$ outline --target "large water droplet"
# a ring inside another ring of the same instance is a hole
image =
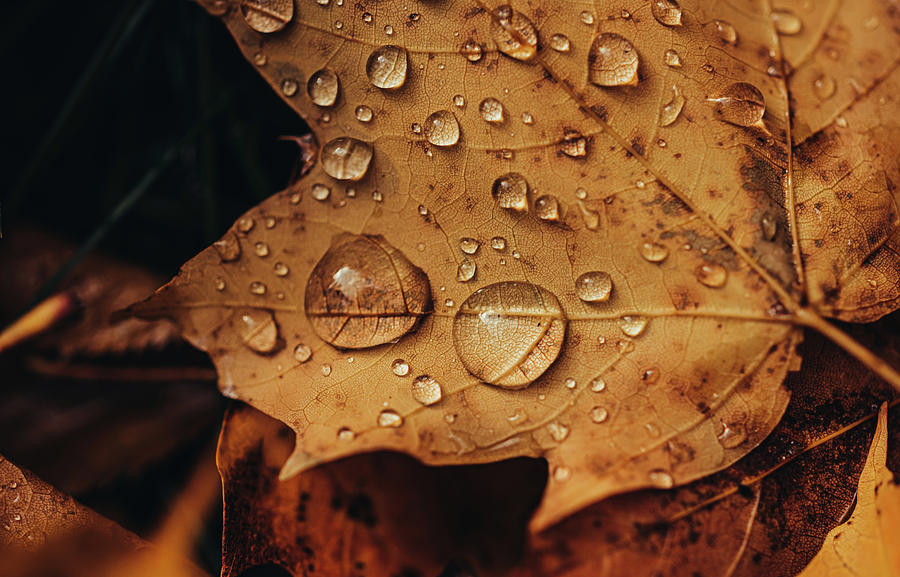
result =
[[[459,140],[460,134],[460,128],[455,116],[452,112],[445,110],[440,110],[429,115],[425,122],[424,129],[424,134],[427,141],[436,146],[443,147],[450,147],[456,145]]]
[[[268,353],[274,350],[278,340],[278,328],[271,311],[260,309],[248,309],[239,313],[237,328],[238,334],[246,346],[257,353]]]
[[[590,271],[580,275],[575,282],[576,295],[582,300],[586,302],[606,302],[610,297],[613,286],[612,279],[608,273],[601,271]]]
[[[554,222],[558,221],[560,217],[559,202],[555,196],[551,195],[543,195],[535,200],[535,213],[539,219],[550,222]]]
[[[525,387],[546,371],[555,360],[563,345],[566,327],[566,318],[556,296],[540,286],[521,282],[501,282],[484,287],[470,295],[460,307],[453,320],[453,340],[460,359],[467,370],[482,381],[505,388],[516,389]]]
[[[569,38],[562,34],[555,34],[551,36],[549,44],[552,49],[558,52],[563,52],[561,53],[569,52],[571,48],[571,44]]]
[[[414,328],[422,316],[430,309],[431,293],[428,280],[424,272],[413,264],[399,251],[380,237],[344,234],[337,237],[310,274],[305,295],[305,309],[315,332],[324,340],[340,348],[364,348],[386,343],[399,338]]]
[[[698,281],[706,286],[713,288],[719,288],[725,285],[728,274],[726,269],[720,264],[712,262],[706,262],[697,267],[695,273]]]
[[[312,102],[319,106],[328,107],[333,105],[337,99],[339,92],[339,79],[336,73],[330,69],[319,69],[309,79],[307,85],[307,92]]]
[[[507,56],[524,61],[532,59],[538,51],[538,33],[530,20],[507,4],[494,8],[491,26],[492,36],[500,51]]]
[[[615,33],[602,33],[595,39],[590,49],[588,65],[590,81],[598,86],[632,86],[638,84],[638,73],[639,59],[637,51],[627,39]]]
[[[241,255],[241,247],[237,236],[233,233],[229,232],[219,240],[214,243],[214,247],[223,262],[230,262],[239,259]]]
[[[669,249],[664,245],[654,242],[643,242],[640,247],[640,252],[642,257],[649,262],[657,263],[661,263],[668,257]]]
[[[273,33],[282,29],[292,20],[294,9],[294,0],[241,0],[241,12],[246,22],[252,29],[262,33]]]
[[[670,101],[665,104],[660,110],[659,123],[662,128],[672,124],[677,120],[681,113],[685,104],[685,99],[677,85],[673,85],[673,95]]]
[[[619,321],[620,330],[627,336],[634,337],[640,336],[646,328],[648,321],[646,318],[639,316],[624,316]]]
[[[793,12],[789,10],[774,10],[771,16],[777,32],[782,35],[794,35],[799,34],[803,26],[802,20]]]
[[[413,380],[412,386],[412,393],[414,398],[423,405],[429,406],[438,403],[442,397],[442,390],[440,384],[432,377],[428,375],[422,375]]]
[[[372,148],[368,143],[349,137],[340,137],[327,142],[320,153],[322,166],[326,173],[338,180],[345,180],[358,181],[364,177],[369,167],[373,154]]]
[[[721,120],[741,127],[762,126],[762,119],[766,108],[763,93],[755,86],[745,82],[738,82],[732,84],[717,96],[708,98],[715,106],[715,111]]]
[[[484,121],[491,123],[502,123],[504,120],[504,109],[502,103],[498,100],[494,98],[486,98],[480,103],[479,110]]]
[[[366,72],[370,81],[374,86],[384,89],[396,89],[401,87],[405,82],[407,74],[408,60],[406,49],[391,45],[385,45],[375,49],[369,57],[366,66]]]
[[[654,17],[659,23],[668,26],[682,26],[682,10],[677,1],[673,0],[651,0],[651,10]]]
[[[528,211],[528,184],[525,178],[521,174],[512,172],[498,177],[494,182],[492,188],[492,195],[500,207],[517,211]]]
[[[389,409],[381,411],[378,417],[378,425],[382,427],[388,427],[397,428],[403,425],[403,419],[396,411]]]

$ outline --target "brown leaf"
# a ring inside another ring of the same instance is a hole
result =
[[[351,2],[279,10],[266,16],[250,1],[228,11],[212,5],[258,70],[312,126],[321,144],[320,162],[305,179],[246,213],[222,239],[185,265],[180,275],[137,311],[144,316],[173,316],[191,341],[213,357],[224,394],[244,400],[295,429],[299,442],[281,473],[282,479],[324,461],[378,449],[401,450],[431,464],[488,462],[515,456],[547,456],[553,474],[533,527],[542,528],[604,497],[632,489],[681,485],[728,466],[758,444],[777,424],[789,397],[781,382],[793,366],[801,325],[820,329],[899,387],[898,373],[823,319],[822,315],[869,321],[895,308],[900,292],[891,235],[896,235],[894,125],[897,42],[895,9],[875,0],[863,0],[848,11],[847,44],[867,43],[855,20],[862,12],[875,18],[892,40],[877,46],[883,55],[853,49],[832,73],[862,74],[859,95],[842,92],[826,105],[791,99],[815,88],[789,75],[815,65],[800,56],[831,41],[820,33],[783,49],[780,39],[796,33],[787,13],[773,14],[768,2],[727,3],[702,1],[652,8],[650,3],[487,5],[460,2],[419,5],[414,14],[401,3],[381,3],[377,10]],[[833,24],[810,18],[810,32]],[[789,125],[793,114],[815,133]]]

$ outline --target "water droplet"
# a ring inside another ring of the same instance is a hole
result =
[[[571,48],[571,44],[569,38],[562,34],[555,34],[551,36],[549,44],[552,49],[558,52],[564,53],[569,52]]]
[[[522,122],[527,125],[529,125],[533,124],[534,120],[534,119],[531,113],[527,112],[523,112],[522,117]]]
[[[720,20],[713,21],[716,32],[721,40],[725,43],[731,45],[736,45],[738,38],[737,30],[728,22]]]
[[[547,425],[547,430],[550,434],[553,440],[557,442],[562,442],[568,437],[569,433],[569,429],[566,425],[556,422],[552,422]]]
[[[334,27],[339,30],[341,30],[343,27],[343,22],[340,20],[336,20],[334,24]]]
[[[281,262],[276,262],[273,269],[275,275],[281,277],[286,277],[289,273],[289,268],[286,264]]]
[[[744,427],[740,425],[732,425],[722,422],[722,431],[717,435],[717,439],[724,448],[728,449],[735,448],[742,444],[746,441],[747,437]]]
[[[847,128],[848,126],[848,122],[844,116],[839,116],[835,118],[835,125],[841,128]]]
[[[215,287],[217,291],[224,291],[226,287],[226,282],[220,277],[216,277],[215,280]]]
[[[265,222],[265,227],[268,229],[272,229],[276,227],[277,221],[274,217],[266,217]]]
[[[486,98],[480,103],[479,110],[484,121],[491,123],[502,123],[504,120],[504,109],[502,103],[498,100],[494,98]]]
[[[382,427],[390,427],[397,428],[403,425],[403,419],[395,410],[386,409],[381,412],[378,417],[378,425]]]
[[[589,54],[588,61],[590,81],[596,85],[609,87],[618,86],[635,86],[638,82],[638,71],[639,59],[637,51],[627,39],[615,33],[603,33],[598,36],[592,44]]]
[[[570,157],[576,158],[585,156],[587,152],[587,140],[583,137],[581,133],[575,130],[566,130],[563,139],[560,144],[559,149],[562,153]]]
[[[560,215],[558,199],[552,195],[543,195],[535,200],[535,213],[539,219],[546,221],[555,222],[559,220]]]
[[[407,74],[408,59],[406,50],[400,47],[391,45],[385,45],[375,49],[369,57],[366,66],[366,73],[371,83],[376,87],[389,90],[400,88],[405,82]]]
[[[470,38],[461,48],[461,53],[472,63],[480,61],[483,56],[483,47]]]
[[[592,392],[598,393],[604,391],[606,388],[606,381],[600,376],[596,376],[591,382],[590,388]],[[605,343],[605,337],[604,340]]]
[[[261,67],[267,65],[267,57],[263,52],[258,52],[254,54],[253,60],[255,65]]]
[[[573,390],[576,388],[577,384],[576,380],[570,377],[565,380],[565,385],[568,389]]]
[[[318,106],[324,107],[328,107],[333,105],[337,99],[340,85],[338,76],[335,72],[329,69],[320,69],[309,78],[307,85],[307,92],[312,102]]]
[[[241,247],[236,235],[230,232],[214,243],[214,247],[223,262],[230,262],[239,259],[241,254]]]
[[[494,17],[491,22],[491,30],[492,36],[500,52],[515,59],[525,61],[532,59],[536,55],[538,48],[538,34],[532,22],[525,16],[513,9],[509,4],[496,7],[493,12]]]
[[[331,365],[327,363],[323,363],[320,368],[320,371],[322,375],[326,377],[329,376],[332,372],[332,367]]]
[[[406,376],[409,372],[410,368],[408,363],[403,359],[398,358],[393,361],[391,365],[391,369],[394,374],[401,377]]]
[[[383,195],[380,191],[376,190],[372,192],[372,197],[375,202],[382,202],[383,200]]]
[[[579,209],[580,209],[585,226],[588,230],[595,231],[599,229],[600,221],[600,217],[598,212],[587,207],[585,203],[579,200],[578,205]]]
[[[356,106],[355,115],[358,121],[365,123],[370,122],[373,118],[374,114],[372,109],[368,106],[364,105]]]
[[[619,321],[619,326],[621,330],[626,336],[633,337],[641,336],[649,322],[646,318],[639,316],[624,316]]]
[[[412,393],[414,398],[423,405],[430,406],[439,402],[442,397],[442,390],[440,384],[432,377],[428,375],[422,375],[413,380],[412,386]]]
[[[491,239],[491,247],[497,251],[501,251],[505,250],[506,246],[506,242],[505,238],[497,236]]]
[[[383,29],[385,34],[389,36],[393,34],[394,28],[390,25],[385,25]]]
[[[777,220],[770,214],[766,213],[761,217],[760,226],[763,236],[766,240],[771,241],[775,238],[777,231]]]
[[[669,249],[664,245],[654,242],[644,242],[640,247],[640,252],[642,257],[649,262],[656,263],[661,263],[669,256]]]
[[[591,25],[594,23],[594,16],[592,12],[585,10],[580,13],[580,19],[584,24]]]
[[[473,255],[477,253],[482,243],[476,239],[469,237],[460,238],[459,243],[460,250],[464,253],[469,255]]]
[[[458,267],[457,280],[461,282],[468,282],[474,278],[476,271],[476,263],[467,257],[460,262]]]
[[[658,438],[661,433],[659,427],[652,423],[645,423],[645,429],[648,435],[652,438]]]
[[[282,81],[281,86],[281,91],[284,96],[289,97],[295,95],[298,90],[299,86],[298,82],[294,79],[290,78],[287,78]]]
[[[610,297],[613,286],[612,279],[608,273],[600,271],[591,271],[582,274],[576,279],[575,284],[576,293],[579,298],[586,302],[606,302]]]
[[[260,309],[248,309],[240,313],[237,331],[243,343],[252,350],[259,353],[268,353],[273,351],[278,341],[278,327],[271,311]]]
[[[521,282],[501,282],[484,287],[472,293],[460,307],[453,321],[453,340],[460,359],[467,370],[484,382],[511,389],[523,388],[539,377],[556,359],[564,342],[566,319],[556,296],[539,286]]]
[[[269,247],[267,243],[259,241],[254,244],[254,253],[260,257],[264,257],[268,256],[269,252]]]
[[[581,188],[580,187],[576,189],[575,194],[577,199],[582,200],[586,199],[588,194],[586,190],[587,189]]]
[[[674,479],[669,473],[661,469],[655,469],[649,473],[648,478],[650,482],[654,487],[662,489],[671,489],[674,485]]]
[[[265,295],[267,291],[267,287],[263,282],[257,281],[252,281],[249,286],[249,291],[253,294],[258,296]]]
[[[455,116],[452,112],[445,110],[440,110],[429,115],[425,122],[424,133],[427,141],[436,146],[443,147],[450,147],[456,145],[459,140],[460,134],[460,128]]]
[[[305,363],[311,358],[312,354],[312,349],[308,346],[302,343],[299,343],[294,347],[293,352],[293,356],[296,361],[300,363]]]
[[[465,105],[465,99],[463,95],[458,94],[453,96],[453,104],[459,108],[463,108]]]
[[[763,127],[762,118],[765,112],[765,101],[763,95],[757,87],[745,82],[738,82],[732,84],[717,96],[707,99],[715,104],[715,111],[721,120],[735,125],[745,127],[756,126]]]
[[[672,49],[668,49],[665,54],[664,59],[667,66],[674,68],[678,68],[682,67],[682,62],[680,56],[676,50]]]
[[[327,186],[323,184],[319,183],[314,183],[311,189],[311,196],[316,200],[320,201],[324,201],[328,199],[332,190]]]
[[[672,85],[673,95],[670,101],[663,106],[660,111],[659,122],[659,126],[664,127],[669,126],[677,120],[683,110],[685,103],[685,99],[677,85]]]
[[[609,416],[609,412],[606,408],[599,406],[594,406],[590,412],[590,417],[593,422],[599,424],[607,421]]]
[[[771,16],[777,32],[782,35],[796,35],[802,30],[803,24],[801,19],[793,12],[789,10],[774,10]]]
[[[305,310],[316,333],[325,341],[340,348],[364,348],[386,343],[399,338],[412,330],[430,307],[431,291],[426,274],[380,236],[342,234],[336,238],[310,274],[305,293]]]
[[[836,91],[836,81],[830,76],[823,74],[814,81],[814,90],[817,97],[822,100],[826,100],[832,96],[833,96]]]
[[[563,482],[569,479],[571,475],[571,471],[569,468],[562,466],[558,466],[554,468],[553,475],[554,480],[558,482]]]
[[[492,188],[492,195],[500,207],[516,211],[528,211],[528,184],[525,178],[521,174],[512,172],[498,177],[494,182]]]
[[[456,305],[455,304],[453,300],[453,299],[449,298],[445,299],[444,304],[446,308],[452,308]]]
[[[355,436],[354,432],[350,429],[345,427],[339,430],[337,434],[338,441],[346,442],[354,440]]]
[[[682,10],[677,1],[673,0],[652,0],[651,5],[651,10],[654,17],[659,23],[668,26],[682,26]]]
[[[320,156],[323,169],[330,176],[338,180],[348,180],[357,181],[364,177],[369,167],[373,154],[372,148],[368,143],[349,137],[339,137],[328,142],[322,149]]]
[[[726,269],[720,264],[712,262],[706,262],[697,267],[695,273],[698,280],[703,284],[712,288],[720,288],[726,283],[728,274]]]
[[[294,9],[294,0],[241,0],[241,12],[247,24],[254,30],[261,33],[273,33],[282,29],[292,20]]]

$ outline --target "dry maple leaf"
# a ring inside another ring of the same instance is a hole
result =
[[[672,488],[728,466],[758,444],[778,422],[789,397],[781,382],[798,361],[794,351],[805,325],[821,330],[897,386],[898,373],[822,318],[869,321],[893,310],[899,301],[895,147],[900,45],[896,5],[873,0],[777,5],[755,0],[736,5],[711,1],[479,3],[324,2],[208,2],[267,80],[312,126],[321,144],[319,162],[305,178],[246,213],[223,238],[185,265],[178,277],[135,311],[144,316],[172,316],[195,345],[209,352],[219,372],[221,389],[292,426],[299,442],[282,470],[283,479],[326,460],[379,449],[397,449],[432,464],[487,462],[517,456],[546,456],[553,474],[533,527],[545,526],[605,496],[642,487]]]

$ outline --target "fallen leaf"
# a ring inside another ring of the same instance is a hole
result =
[[[856,96],[842,90],[832,104],[792,99],[814,88],[790,75],[820,62],[799,57],[832,41],[823,32],[788,48],[789,18],[759,0],[736,6],[719,2],[666,3],[664,14],[648,3],[489,5],[460,2],[418,5],[414,13],[401,3],[303,5],[282,3],[261,11],[256,0],[246,0],[240,7],[209,3],[265,78],[310,123],[320,142],[320,162],[304,179],[245,214],[221,240],[186,264],[178,277],[134,311],[146,317],[173,316],[189,340],[214,358],[224,394],[244,400],[295,429],[298,444],[280,473],[283,479],[325,461],[382,448],[403,451],[431,464],[472,463],[543,454],[550,463],[551,480],[532,526],[539,530],[608,495],[645,487],[672,488],[729,466],[761,442],[777,423],[790,396],[782,385],[804,325],[824,332],[897,386],[897,372],[821,317],[869,321],[895,308],[900,294],[892,235],[897,235],[895,125],[898,46],[894,7],[864,0],[831,22],[810,21],[810,32],[853,19],[842,42],[855,47],[869,42],[855,20],[864,13],[884,26],[878,57],[859,49],[840,53],[834,73],[860,74]]]
[[[847,522],[833,529],[828,535],[821,551],[800,575],[804,577],[865,575],[874,577],[900,575],[900,553],[898,549],[900,537],[900,490],[895,483],[893,474],[886,466],[888,438],[887,421],[887,405],[883,404],[878,416],[878,424],[869,454],[860,479],[853,514]]]

